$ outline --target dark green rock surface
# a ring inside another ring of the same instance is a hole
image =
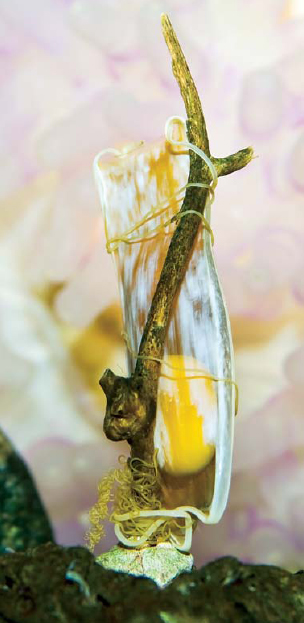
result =
[[[52,530],[46,513],[29,470],[8,439],[0,429],[0,552],[4,552],[7,547],[17,551],[26,549],[53,540]]]
[[[181,575],[165,588],[161,589],[151,580],[105,569],[98,564],[88,550],[81,547],[66,548],[52,543],[52,532],[50,524],[29,471],[8,440],[0,431],[0,623],[193,623],[304,623],[304,572],[293,574],[276,567],[260,565],[246,565],[231,557],[221,558],[197,570]]]
[[[0,558],[0,623],[59,623],[117,623],[254,623],[304,623],[304,572],[293,574],[276,567],[260,565],[246,565],[231,557],[220,558],[198,570],[180,576],[164,589],[159,589],[151,580],[103,569],[86,549],[80,547],[66,548],[50,543],[22,553],[5,553]]]

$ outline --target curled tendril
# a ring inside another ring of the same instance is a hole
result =
[[[143,236],[132,236],[133,233],[152,220],[160,216],[165,212],[172,207],[172,202],[180,202],[183,198],[182,194],[188,188],[193,187],[208,188],[209,195],[206,203],[210,207],[214,200],[214,193],[217,183],[217,172],[211,160],[203,151],[193,144],[186,141],[178,141],[173,138],[173,125],[177,123],[186,125],[184,119],[175,116],[168,119],[165,128],[165,135],[167,142],[174,146],[182,146],[193,151],[202,158],[209,168],[212,178],[211,184],[197,182],[195,183],[188,183],[180,188],[172,195],[151,208],[149,212],[133,226],[123,232],[118,236],[107,239],[106,248],[108,253],[112,253],[117,250],[120,243],[131,244],[147,241],[155,238],[159,233],[163,233],[165,229],[175,221],[189,214],[195,214],[201,218],[203,226],[210,234],[212,244],[214,244],[214,236],[211,227],[207,220],[200,212],[193,210],[187,210],[181,213],[177,213],[172,217],[149,231]],[[98,180],[100,158],[104,155],[109,153],[119,158],[122,158],[130,154],[142,144],[142,142],[128,150],[121,150],[109,148],[102,151],[94,158],[94,176]]]

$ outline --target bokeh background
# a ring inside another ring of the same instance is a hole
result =
[[[81,543],[87,527],[87,510],[95,501],[99,479],[128,448],[108,442],[102,432],[105,400],[97,382],[106,366],[121,374],[126,365],[115,271],[105,248],[103,225],[92,173],[93,156],[101,149],[127,141],[152,140],[162,137],[167,116],[185,113],[171,72],[170,59],[161,35],[160,14],[164,11],[170,15],[188,59],[203,102],[213,155],[224,156],[251,143],[258,157],[243,171],[220,180],[213,209],[216,258],[231,317],[241,402],[236,424],[234,467],[229,505],[220,525],[197,529],[194,546],[197,565],[218,555],[233,554],[246,561],[273,563],[295,570],[303,566],[304,552],[304,143],[304,8],[302,0],[79,0],[0,0],[0,200],[0,316],[0,424],[30,465],[60,542],[67,545]],[[110,528],[100,552],[115,541]]]

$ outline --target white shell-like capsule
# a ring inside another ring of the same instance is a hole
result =
[[[165,343],[165,349],[159,382],[154,441],[162,486],[165,509],[179,509],[180,517],[189,512],[208,524],[219,522],[226,506],[230,485],[235,407],[234,365],[229,320],[213,258],[210,232],[202,226],[197,238],[182,284],[174,302]],[[175,225],[170,223],[165,229],[160,227],[178,212],[183,193],[178,194],[180,188],[187,184],[189,169],[189,155],[180,149],[174,149],[165,141],[146,146],[130,146],[121,152],[113,150],[111,154],[101,154],[96,157],[94,166],[104,217],[109,246],[113,251],[118,275],[125,330],[129,338],[131,349],[137,352],[150,306]],[[134,370],[135,358],[129,352],[129,374]],[[151,218],[140,226],[136,227],[151,212]],[[210,221],[210,207],[204,216]],[[183,549],[190,547],[188,542]]]

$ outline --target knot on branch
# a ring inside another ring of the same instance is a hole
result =
[[[107,398],[107,405],[103,428],[106,435],[111,441],[128,440],[133,440],[143,435],[145,430],[149,428],[155,412],[155,404],[153,410],[153,402],[144,390],[142,384],[132,376],[127,378],[115,375],[111,370],[107,369],[103,375],[99,382]]]

